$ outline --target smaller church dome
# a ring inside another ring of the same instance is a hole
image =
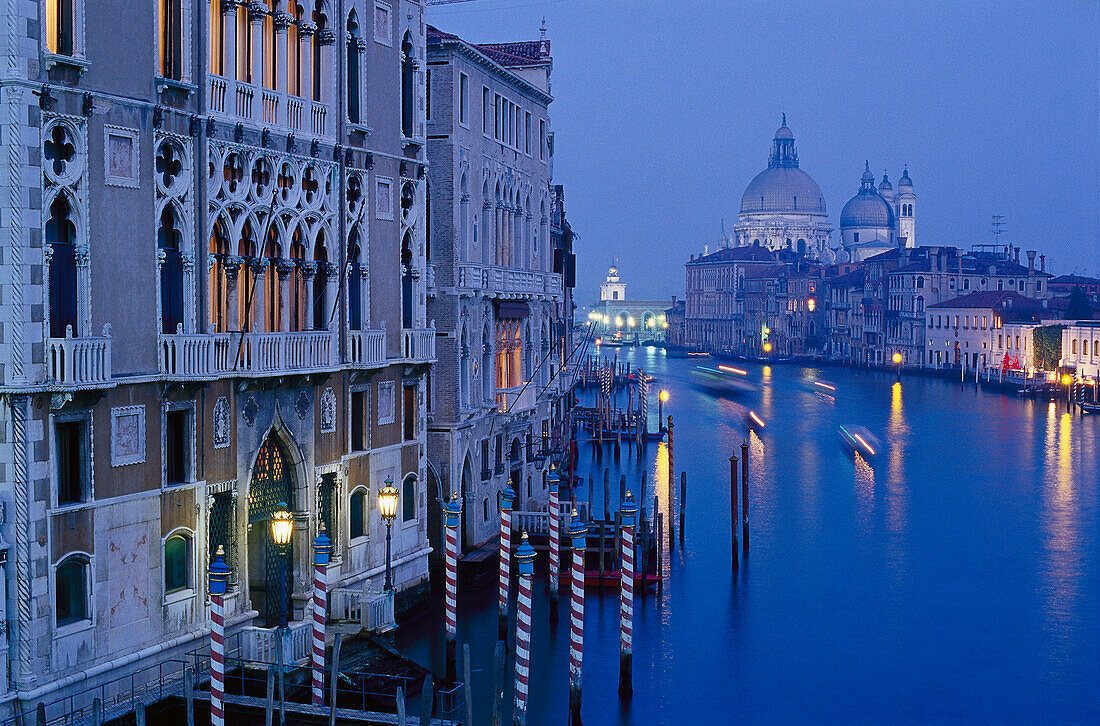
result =
[[[890,182],[886,173],[884,171],[884,174],[878,188],[880,191],[892,191],[893,188]]]
[[[903,169],[903,174],[899,181],[898,185],[899,189],[906,187],[911,189],[913,185],[912,181],[908,174],[907,166]]]
[[[859,192],[847,202],[842,211],[840,221],[841,228],[865,227],[887,229],[894,228],[894,214],[891,206],[879,193],[875,187],[873,174],[869,170],[867,164],[861,178],[861,186]]]

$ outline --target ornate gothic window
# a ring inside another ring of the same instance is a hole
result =
[[[414,96],[414,75],[415,61],[413,56],[414,50],[411,39],[411,34],[407,31],[402,42],[401,51],[402,55],[401,76],[402,133],[407,139],[414,136],[415,101]]]
[[[312,292],[313,300],[313,319],[309,322],[314,330],[324,330],[328,328],[328,322],[331,314],[329,310],[329,302],[327,298],[328,259],[323,230],[318,233],[318,237],[314,247],[313,257],[315,269]]]
[[[50,206],[45,235],[49,253],[49,314],[50,338],[65,338],[69,327],[74,338],[80,334],[77,310],[77,270],[75,241],[76,231],[71,218],[71,206],[66,194],[61,192]]]
[[[358,228],[353,228],[349,240],[349,254],[347,275],[348,297],[348,308],[349,330],[362,330],[362,300],[361,287],[362,283],[359,238]]]
[[[408,230],[403,239],[401,253],[401,281],[402,327],[409,328],[414,328],[414,314],[415,306],[413,272],[412,239],[411,234]]]
[[[184,309],[183,288],[183,269],[181,251],[181,234],[178,228],[176,217],[171,205],[167,205],[162,212],[157,234],[160,264],[160,285],[162,334],[175,334],[183,324]]]
[[[307,322],[305,318],[307,303],[306,297],[310,294],[306,287],[306,282],[302,266],[306,259],[305,248],[302,242],[301,227],[295,230],[290,248],[290,260],[295,265],[290,274],[289,289],[289,329],[293,331],[307,330]]]
[[[164,78],[179,80],[183,78],[183,69],[185,56],[184,49],[183,25],[184,19],[181,0],[159,0],[159,30],[158,34],[159,48],[159,66],[161,74]]]
[[[211,260],[209,275],[209,325],[211,330],[215,332],[224,332],[228,330],[227,310],[229,305],[226,272],[226,260],[229,254],[229,240],[223,225],[223,220],[219,219],[213,223],[209,245]],[[234,267],[233,272],[235,277],[238,273],[240,268]]]
[[[210,72],[216,75],[225,75],[223,64],[223,26],[221,0],[209,0],[208,28],[209,32],[209,66]]]
[[[178,532],[168,537],[164,545],[164,593],[168,594],[193,589],[194,585],[192,575],[192,538],[188,533]]]
[[[346,72],[348,121],[356,124],[361,122],[360,101],[360,46],[363,41],[360,37],[357,15],[353,9],[347,20],[347,47]]]
[[[321,40],[323,32],[327,27],[327,19],[322,10],[322,1],[318,0],[315,5],[315,9],[313,13],[313,21],[316,26],[316,32],[312,46],[312,100],[317,101],[323,101],[324,78],[322,78],[323,64],[323,52]]]

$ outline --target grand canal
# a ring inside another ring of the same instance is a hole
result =
[[[626,704],[618,699],[618,600],[615,592],[588,593],[584,658],[584,717],[587,724],[706,724],[731,722],[1075,722],[1100,720],[1100,511],[1098,503],[1100,417],[1069,416],[1063,404],[1024,400],[940,380],[828,369],[819,371],[794,365],[748,366],[759,391],[736,399],[717,398],[693,389],[688,372],[698,361],[666,358],[658,349],[616,351],[657,377],[672,394],[665,410],[676,418],[675,469],[688,471],[686,543],[674,551],[661,596],[639,597],[635,612],[634,697]],[[536,583],[530,714],[531,725],[566,723],[568,648],[567,602],[561,602],[562,623],[550,627],[543,587]],[[750,406],[768,422],[760,436],[751,435],[751,550],[735,578],[729,566],[728,455],[746,438],[745,409]],[[492,648],[496,638],[495,593],[492,584],[460,594],[459,642],[471,643],[479,723],[488,723]],[[435,613],[398,629],[397,646],[442,673],[442,617]],[[606,454],[597,469],[610,464],[614,483],[620,470],[634,483],[644,467],[651,483],[668,475],[664,444],[651,446],[640,460],[625,451],[618,465]],[[837,432],[839,424],[863,424],[881,439],[883,448],[870,466],[843,450]],[[820,375],[837,385],[835,396],[809,390],[804,379]],[[592,448],[581,446],[581,470],[597,470]]]

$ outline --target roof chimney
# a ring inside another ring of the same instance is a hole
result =
[[[1029,275],[1034,273],[1034,267],[1035,259],[1037,252],[1036,250],[1027,250],[1026,253],[1028,261],[1028,269]]]
[[[1041,254],[1039,255],[1040,265],[1040,270],[1041,272],[1045,272],[1045,254]]]
[[[1015,258],[1014,258],[1016,263],[1019,264],[1020,260],[1020,248],[1016,247],[1015,249],[1014,247]]]

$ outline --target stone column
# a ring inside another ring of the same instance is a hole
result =
[[[184,318],[186,330],[194,331],[198,330],[196,318],[195,293],[195,266],[196,260],[193,252],[181,254],[182,270],[183,274]]]
[[[320,102],[330,106],[334,105],[333,92],[335,85],[335,59],[336,35],[334,31],[326,28],[318,31],[316,41],[321,45],[321,68],[320,89],[321,93]]]
[[[371,313],[370,294],[369,268],[365,265],[361,263],[359,268],[360,274],[360,317],[363,329],[370,328]]]
[[[248,77],[250,84],[263,87],[263,75],[265,66],[263,40],[264,42],[264,20],[267,14],[267,8],[259,2],[250,2],[247,7],[248,19],[251,29],[250,67]]]
[[[252,332],[261,332],[266,326],[265,315],[266,296],[265,277],[266,265],[263,259],[256,258],[249,261],[254,278],[251,295],[252,300],[251,305],[252,323],[250,327]],[[242,320],[239,325],[243,328],[248,326],[249,320]],[[249,290],[243,291],[246,296],[250,294]]]
[[[278,280],[278,294],[279,332],[290,332],[290,317],[291,313],[290,296],[290,276],[293,272],[295,267],[294,263],[288,260],[279,259],[275,264]]]
[[[313,326],[314,313],[313,286],[314,277],[318,269],[317,262],[298,262],[299,273],[302,279],[302,286],[304,289],[304,294],[301,301],[303,320],[302,330],[311,330]]]
[[[16,626],[15,655],[12,659],[13,683],[19,690],[30,690],[36,685],[36,673],[33,665],[31,635],[32,602],[31,583],[32,579],[30,551],[30,492],[27,463],[28,450],[27,422],[29,397],[20,393],[7,398],[10,409],[10,440],[12,444],[13,458],[11,475],[14,486],[14,544],[16,591],[16,613],[14,619]]]
[[[312,99],[312,46],[317,26],[311,22],[303,22],[298,27],[298,32],[300,47],[300,61],[299,66],[301,98]]]
[[[89,306],[90,296],[90,251],[88,245],[75,245],[76,280],[77,288],[77,330],[74,330],[74,337],[87,337],[92,335]]]
[[[243,260],[239,257],[227,257],[223,264],[223,268],[226,280],[225,314],[225,326],[227,331],[240,331],[238,300],[238,277]]]
[[[277,65],[275,69],[275,90],[285,95],[288,91],[288,56],[289,52],[288,41],[288,27],[293,21],[293,17],[285,11],[275,12],[274,19],[275,44],[277,60]],[[279,121],[286,123],[285,115]]]

